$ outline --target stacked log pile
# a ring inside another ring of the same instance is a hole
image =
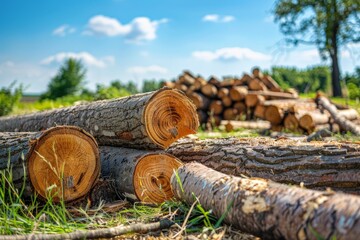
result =
[[[230,131],[239,127],[247,127],[263,129],[267,124],[263,122],[258,124],[254,123],[240,123],[236,121],[246,121],[265,120],[270,122],[270,129],[276,131],[281,131],[285,130],[295,132],[308,134],[326,128],[333,132],[347,131],[347,129],[342,128],[328,110],[322,107],[313,99],[298,99],[298,93],[293,89],[282,90],[273,78],[262,73],[258,68],[254,68],[251,75],[245,74],[240,78],[225,79],[222,81],[213,76],[207,81],[200,76],[195,76],[187,70],[182,73],[175,82],[165,82],[166,86],[178,89],[184,92],[193,102],[197,108],[197,112],[200,123],[205,125],[206,129],[212,126],[224,125],[226,130]],[[347,108],[343,106],[337,106],[337,115],[341,116],[351,121],[359,123],[360,119],[356,110]]]
[[[20,189],[23,183],[29,195],[36,193],[45,199],[50,195],[56,201],[74,202],[89,196],[89,191],[101,191],[102,195],[118,193],[129,200],[158,204],[175,197],[190,204],[194,203],[194,196],[206,211],[212,210],[214,215],[235,227],[266,239],[312,239],[322,236],[326,238],[355,239],[360,233],[360,196],[329,191],[308,190],[302,187],[324,190],[327,186],[339,191],[358,194],[360,190],[359,170],[360,166],[360,148],[358,144],[339,144],[333,143],[317,144],[259,139],[248,140],[228,139],[197,141],[181,138],[196,131],[199,126],[195,107],[187,97],[178,90],[165,88],[157,91],[113,100],[100,101],[82,105],[26,115],[0,118],[0,170],[8,169],[12,173],[15,186]],[[253,71],[257,84],[266,86],[268,90],[249,91],[242,85],[218,88],[216,79],[200,85],[204,92],[215,97],[220,92],[230,97],[230,106],[243,101],[249,110],[246,96],[260,96],[262,105],[266,105],[265,97],[281,94],[290,94],[295,98],[295,93],[275,92],[265,81],[260,81],[260,72]],[[327,110],[340,127],[355,133],[360,130],[344,117],[338,117],[338,110],[320,96],[317,101],[318,105]],[[234,102],[230,92],[234,88],[240,95],[245,88],[246,94],[242,101]],[[189,75],[181,80],[196,86],[194,78]],[[303,103],[300,109],[313,108],[313,104]],[[219,107],[218,100],[211,100],[207,104]],[[303,187],[288,186],[289,183]],[[101,185],[109,188],[104,190]]]

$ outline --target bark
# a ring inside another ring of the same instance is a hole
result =
[[[341,129],[345,131],[349,131],[355,135],[360,136],[360,126],[355,124],[348,120],[344,117],[339,114],[339,112],[334,105],[330,103],[330,101],[326,98],[322,96],[318,96],[317,98],[317,102],[325,109],[329,112],[331,116],[334,120],[340,127]]]
[[[172,90],[167,88],[164,88],[154,92],[135,95],[118,99],[93,102],[88,104],[35,113],[21,116],[0,117],[0,131],[37,131],[51,127],[58,124],[65,125],[73,125],[78,126],[91,133],[97,140],[100,145],[110,145],[152,149],[167,148],[170,144],[183,136],[194,133],[198,127],[198,121],[195,107],[188,98],[176,90]]]
[[[330,54],[332,65],[332,70],[331,74],[332,82],[332,88],[333,96],[336,97],[342,97],[342,92],[340,82],[340,71],[338,61],[337,46],[334,47],[335,50],[333,54]],[[336,37],[335,38],[336,40]]]
[[[229,132],[233,131],[233,130],[241,128],[248,129],[269,129],[270,127],[270,123],[267,121],[221,121],[221,125],[225,126],[226,131]]]
[[[179,82],[188,86],[190,86],[194,84],[195,83],[195,79],[193,75],[189,72],[187,71],[186,70],[182,76],[180,76],[179,81]]]
[[[247,88],[243,86],[236,86],[230,89],[230,98],[234,101],[240,101],[244,99],[248,92]]]
[[[204,86],[206,84],[206,80],[201,77],[198,77],[195,79],[194,86],[196,90],[200,90],[202,86]]]
[[[224,222],[243,231],[256,235],[264,239],[358,239],[360,232],[360,197],[338,193],[309,190],[297,187],[280,184],[267,180],[257,178],[251,179],[226,175],[206,167],[198,163],[188,163],[178,169],[177,176],[173,175],[171,182],[176,198],[190,204],[194,202],[194,194],[198,199],[199,203],[207,211],[211,210],[218,219],[224,217]]]
[[[160,151],[158,152],[151,152],[142,150],[114,147],[102,146],[100,147],[101,167],[101,177],[107,180],[114,181],[114,186],[116,191],[123,196],[132,200],[153,203],[161,203],[172,198],[173,194],[170,187],[169,180],[174,170],[175,170],[182,164],[179,160],[168,154]]]
[[[238,110],[239,114],[244,113],[246,113],[246,106],[244,102],[235,102],[233,106],[234,108]]]
[[[29,197],[36,193],[45,199],[51,195],[56,203],[62,199],[67,202],[75,201],[86,195],[97,181],[100,173],[100,162],[98,146],[94,138],[80,128],[67,126],[58,126],[47,130],[43,132],[4,132],[0,133],[0,170],[10,169],[12,174],[13,183],[18,190],[25,186],[24,198]],[[48,188],[53,185],[56,186],[49,192]]]
[[[187,162],[196,161],[223,173],[239,176],[244,175],[269,179],[278,182],[299,185],[302,181],[307,188],[323,189],[329,187],[338,190],[360,194],[360,145],[334,142],[324,142],[310,143],[284,139],[278,140],[274,140],[265,138],[247,139],[241,139],[231,138],[227,139],[191,140],[185,139],[173,144],[167,151],[185,163]]]
[[[260,78],[261,80],[267,87],[269,89],[272,91],[279,92],[281,91],[281,89],[279,85],[277,83],[271,76],[265,75],[261,78]]]
[[[339,110],[338,108],[338,115],[339,115],[351,121],[359,119],[359,114],[355,109],[351,109]]]

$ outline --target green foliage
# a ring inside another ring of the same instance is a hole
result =
[[[0,116],[3,116],[8,114],[12,111],[14,107],[20,100],[22,96],[23,89],[22,85],[21,85],[13,90],[13,88],[15,84],[15,82],[14,82],[8,87],[4,87],[0,89]]]
[[[56,76],[53,77],[49,83],[47,92],[42,95],[40,99],[51,99],[53,100],[62,97],[70,95],[74,95],[78,94],[84,84],[84,80],[86,71],[84,67],[80,61],[71,58],[66,60],[59,70]]]
[[[160,81],[152,80],[144,80],[142,90],[142,92],[149,92],[154,91],[160,89],[162,85]]]
[[[315,67],[310,67],[306,69],[298,69],[294,67],[272,67],[271,72],[272,77],[277,81],[282,88],[296,88],[299,92],[303,93],[314,92],[320,90],[325,91],[323,92],[328,92],[330,84],[330,69],[325,66],[313,66]]]
[[[103,85],[97,85],[97,89],[94,95],[94,100],[98,100],[115,98],[127,96],[131,95],[130,94],[125,88],[118,88],[111,85],[112,86],[107,87]]]
[[[344,78],[345,81],[347,85],[349,97],[351,99],[360,99],[360,67],[358,67],[354,70],[356,71],[352,74],[346,74]]]
[[[131,81],[127,82],[129,83],[124,84],[119,81],[120,80],[116,80],[112,82],[111,82],[110,86],[119,89],[119,90],[124,89],[131,94],[135,94],[139,92],[137,88],[137,87],[136,83],[135,83]]]
[[[339,47],[353,42],[355,43],[360,42],[360,19],[359,15],[360,9],[360,5],[358,0],[327,0],[323,1],[313,0],[277,0],[274,7],[275,22],[279,22],[281,31],[285,36],[285,44],[295,46],[299,44],[308,44],[317,46],[321,56],[324,59],[331,58],[332,64],[332,87],[334,96],[342,96],[340,84],[340,71],[338,65]]]

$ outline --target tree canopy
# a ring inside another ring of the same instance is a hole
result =
[[[275,22],[279,22],[281,31],[285,36],[286,43],[295,46],[299,44],[309,44],[316,45],[323,59],[330,58],[332,63],[332,80],[333,96],[342,96],[340,81],[340,71],[338,62],[339,50],[340,46],[343,46],[353,42],[355,43],[360,42],[360,4],[359,0],[278,0],[275,4],[274,12],[275,18]]]
[[[83,87],[86,71],[82,63],[78,60],[73,59],[69,58],[65,62],[61,67],[56,76],[53,77],[49,83],[47,92],[42,95],[40,99],[55,99],[66,96],[71,95],[76,95],[81,89]]]

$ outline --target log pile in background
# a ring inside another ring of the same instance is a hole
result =
[[[288,130],[289,131],[308,134],[326,128],[333,132],[346,131],[349,129],[340,126],[330,112],[317,104],[313,99],[299,99],[298,94],[294,89],[282,90],[273,78],[264,74],[257,68],[253,68],[252,75],[244,74],[242,78],[225,79],[221,81],[214,77],[212,77],[207,81],[200,76],[195,76],[188,71],[184,71],[175,82],[166,82],[165,85],[169,87],[176,88],[184,92],[193,102],[197,108],[197,113],[201,124],[205,124],[206,127],[223,125],[229,131],[239,127],[258,127],[263,130],[266,124],[244,124],[235,122],[246,120],[254,121],[259,119],[268,121],[271,124],[270,129],[276,131]],[[343,117],[348,120],[359,123],[359,115],[356,110],[347,108],[339,105],[336,114]]]

